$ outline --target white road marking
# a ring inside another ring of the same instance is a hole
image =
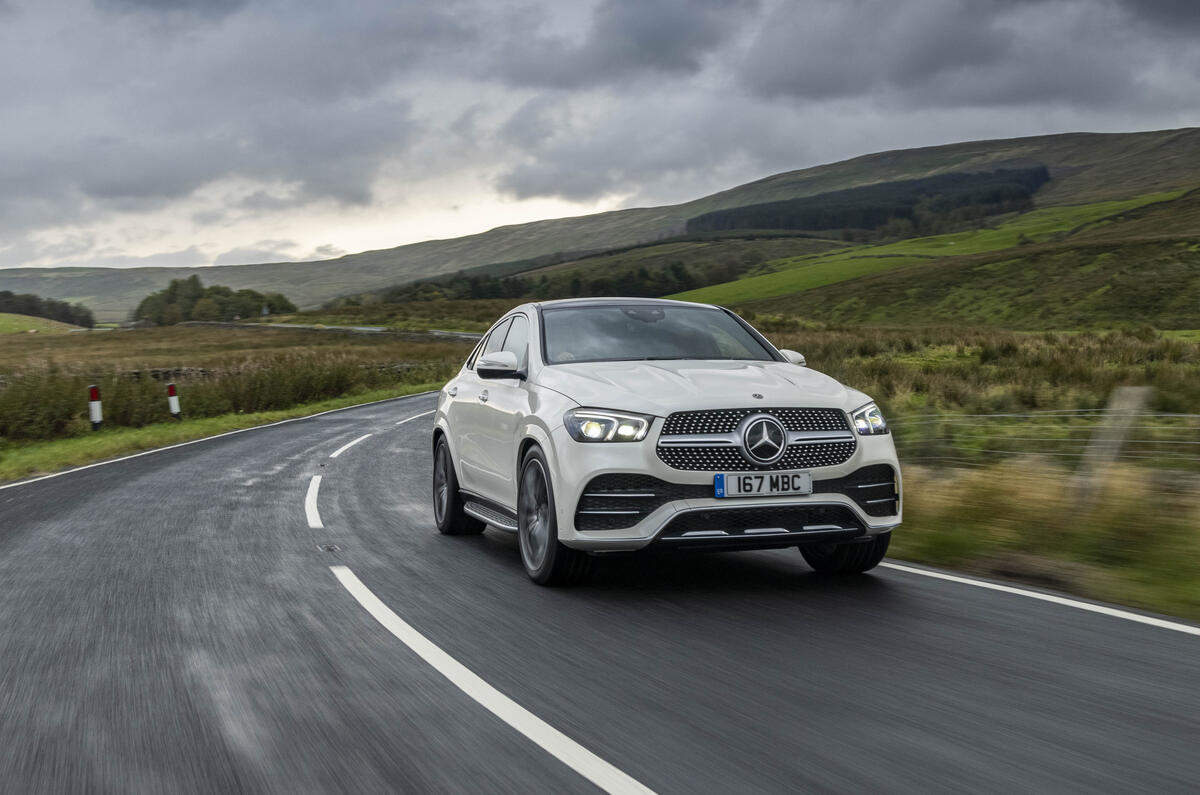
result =
[[[314,475],[311,480],[307,492],[304,505],[308,523],[311,529],[323,529],[324,527],[318,509],[317,500],[322,476],[318,475]]]
[[[260,430],[285,424],[306,420],[333,413],[351,410],[380,403],[401,400],[435,394],[438,390],[430,390],[425,392],[374,401],[341,408],[328,410],[300,417],[291,418],[271,423],[221,433],[136,453],[19,481],[0,486],[1,491],[80,472],[94,468],[167,451],[246,432]]]
[[[353,440],[339,448],[334,452],[330,454],[329,459],[337,458],[344,452],[353,446],[359,443],[373,435],[372,433],[368,433]]]
[[[612,793],[653,793],[650,789],[540,719],[489,684],[421,634],[397,615],[380,600],[346,566],[330,566],[331,570],[347,590],[376,620],[426,662],[471,698],[556,758],[603,790]]]
[[[1108,616],[1193,635],[1200,636],[1200,627],[1165,620],[1132,612],[1058,596],[990,582],[887,562],[882,562],[881,566],[895,570],[928,577],[1026,597]]]
[[[426,412],[421,413],[407,418],[403,420],[396,422],[395,425],[401,425],[417,419],[423,417],[427,416],[434,413],[437,409],[433,409]]]

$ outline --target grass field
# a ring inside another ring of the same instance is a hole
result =
[[[66,332],[75,327],[68,324],[44,318],[8,313],[0,313],[0,334],[27,333],[34,331],[40,334],[60,334]]]
[[[1169,201],[1182,195],[1182,191],[1142,195],[1134,199],[1038,209],[1012,218],[992,228],[929,237],[908,239],[876,246],[861,246],[829,254],[770,261],[763,266],[773,272],[685,292],[672,296],[684,300],[723,304],[734,304],[791,294],[900,268],[934,258],[975,254],[1018,248],[1023,242],[1034,243],[1046,242],[1109,216],[1159,202]]]
[[[87,385],[99,384],[104,402],[105,428],[139,428],[169,421],[164,385],[169,380],[177,384],[184,414],[190,418],[278,411],[325,400],[443,380],[461,363],[471,345],[451,342],[416,342],[383,335],[367,337],[311,331],[175,327],[158,329],[34,337],[15,335],[0,337],[0,460],[12,444],[87,436],[91,433],[87,415]]]
[[[332,326],[377,326],[399,331],[414,330],[422,331],[433,329],[452,331],[479,332],[485,331],[510,308],[523,301],[516,299],[483,299],[455,301],[423,301],[399,303],[371,303],[360,306],[349,306],[331,310],[315,310],[289,315],[274,316],[270,321],[276,323],[322,324]]]
[[[777,297],[739,303],[743,309],[799,315],[813,320],[842,323],[956,323],[1032,330],[1055,329],[1111,328],[1145,323],[1164,328],[1195,329],[1200,323],[1200,241],[1154,241],[1119,244],[1051,245],[915,263],[907,267]]]

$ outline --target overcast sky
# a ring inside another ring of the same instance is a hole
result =
[[[481,231],[501,224],[690,199],[762,176],[885,149],[1066,131],[1126,131],[1200,125],[1200,4],[1192,0],[540,0],[357,0],[351,3],[281,0],[0,0],[0,267],[71,265],[198,265],[309,259]]]

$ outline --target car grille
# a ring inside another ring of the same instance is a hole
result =
[[[805,469],[841,465],[854,454],[857,442],[844,412],[834,408],[738,408],[673,413],[666,418],[655,450],[659,459],[674,469],[693,471],[766,471],[801,468]],[[778,461],[768,465],[751,464],[742,454],[741,440],[737,431],[743,420],[758,413],[776,417],[788,433],[807,433],[835,437],[793,441]],[[687,437],[726,437],[692,440]]]
[[[778,461],[768,466],[756,466],[748,463],[737,447],[657,447],[657,455],[662,461],[674,469],[693,471],[761,471],[815,468],[842,464],[853,455],[856,445],[855,441],[792,444]]]
[[[612,530],[632,527],[663,504],[676,500],[713,497],[714,490],[712,484],[674,484],[646,475],[615,473],[597,476],[588,483],[578,504],[575,519],[576,529],[580,531]]]
[[[725,433],[733,432],[744,417],[753,414],[769,414],[775,416],[788,431],[842,431],[850,429],[846,415],[842,410],[831,408],[741,408],[676,412],[666,418],[661,434],[668,435]]]

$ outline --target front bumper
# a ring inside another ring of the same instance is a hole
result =
[[[593,551],[633,551],[653,544],[675,548],[771,548],[823,541],[840,541],[877,535],[900,525],[902,514],[901,475],[891,435],[860,437],[853,455],[839,465],[810,467],[815,489],[811,495],[720,499],[713,497],[713,472],[675,469],[660,460],[654,449],[658,428],[653,428],[645,443],[590,444],[576,442],[564,432],[553,434],[558,477],[554,487],[560,540],[569,547]],[[888,481],[892,488],[878,487]]]

